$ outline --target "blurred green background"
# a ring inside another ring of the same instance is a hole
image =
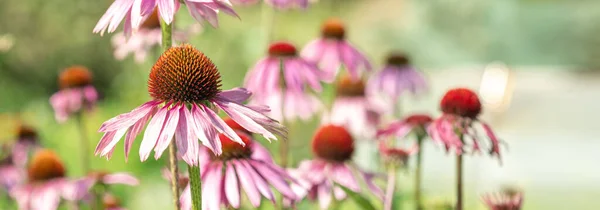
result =
[[[276,11],[262,5],[235,8],[241,16],[241,20],[220,14],[221,27],[217,29],[207,27],[189,42],[214,60],[222,75],[224,89],[240,86],[246,71],[265,53],[269,35],[273,40],[288,40],[300,47],[318,35],[321,22],[330,17],[339,17],[346,22],[350,41],[363,51],[376,64],[380,64],[387,52],[398,49],[408,52],[415,64],[430,75],[434,90],[426,97],[408,100],[407,111],[416,110],[436,111],[436,101],[452,78],[438,75],[459,75],[454,72],[467,72],[465,66],[480,66],[493,61],[502,61],[512,67],[539,67],[522,70],[525,78],[536,78],[558,70],[560,75],[577,75],[588,71],[591,78],[598,78],[596,71],[600,65],[600,23],[600,2],[591,0],[339,0],[321,0],[305,11]],[[92,29],[112,1],[68,0],[58,1],[28,0],[1,0],[0,5],[0,36],[6,50],[0,47],[0,130],[0,139],[11,140],[18,118],[39,128],[43,145],[56,150],[65,161],[72,176],[81,176],[79,138],[73,119],[63,125],[55,122],[48,98],[58,90],[57,75],[61,70],[72,65],[85,65],[93,71],[95,84],[102,98],[95,110],[86,116],[85,124],[91,143],[90,152],[102,135],[96,132],[102,122],[116,115],[127,112],[149,99],[146,88],[149,69],[159,54],[159,48],[142,64],[134,63],[131,57],[122,62],[114,59],[110,42],[111,34],[100,35],[92,33]],[[119,143],[112,159],[93,158],[93,168],[114,171],[129,171],[140,177],[142,184],[135,188],[117,187],[118,193],[131,209],[171,209],[167,182],[160,177],[160,171],[166,160],[139,162],[137,152],[133,152],[128,162],[124,161],[122,143]],[[600,195],[600,176],[596,170],[585,171],[578,168],[573,170],[581,170],[551,179],[549,183],[588,177],[576,186],[566,184],[558,186],[541,184],[522,186],[525,190],[525,209],[599,209],[600,202],[592,199]],[[293,162],[310,157],[309,139],[319,119],[297,123],[292,128]],[[427,195],[432,200],[452,201],[452,173],[450,166],[442,175],[429,175],[430,184],[425,183]],[[479,200],[480,186],[490,186],[476,180],[467,182],[468,209],[484,209]],[[526,147],[511,146],[517,158],[529,158],[530,151],[544,145],[516,143]],[[177,27],[186,27],[194,22],[183,7],[177,15]],[[540,163],[544,169],[529,169],[551,174],[570,169],[561,169],[559,165]],[[411,173],[401,174],[401,189],[408,194],[411,190]],[[479,78],[471,80],[455,76],[452,85],[476,86]],[[501,133],[508,140],[522,137],[509,131],[530,129],[526,126],[508,127],[509,132]],[[582,108],[595,113],[597,101],[593,100]],[[551,158],[557,158],[563,150],[575,149],[556,146]],[[433,146],[429,151],[439,153],[431,158],[449,158]],[[510,176],[508,184],[523,184],[518,176]],[[599,90],[594,79],[584,91]],[[571,83],[565,82],[567,89],[573,91],[578,80],[574,79]],[[261,141],[276,153],[277,145]],[[494,160],[489,160],[490,167],[501,169]],[[480,176],[479,168],[479,163],[470,171]],[[428,161],[432,164],[451,164],[449,159],[444,162]],[[272,33],[264,25],[273,20]],[[599,160],[599,156],[586,153],[585,157]],[[356,209],[349,200],[344,205],[349,209]],[[505,117],[503,123],[518,119]],[[314,209],[304,204],[301,209]],[[533,94],[546,92],[534,89]],[[541,83],[552,87],[556,83]],[[405,205],[407,210],[412,206],[410,202]],[[524,170],[513,174],[527,174]],[[140,145],[137,139],[134,151]],[[592,135],[598,132],[585,130]],[[542,127],[541,132],[552,127]],[[496,188],[484,188],[492,192]],[[525,175],[525,179],[536,179]],[[556,121],[564,121],[557,116]]]

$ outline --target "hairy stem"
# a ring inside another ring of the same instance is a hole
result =
[[[173,23],[169,25],[161,19],[160,24],[161,22],[161,29],[162,45],[163,51],[167,51],[172,45],[172,27]]]
[[[199,166],[194,166],[188,165],[189,169],[189,176],[191,188],[192,206],[193,204],[192,210],[201,210],[202,208],[202,187],[200,170]]]
[[[169,146],[169,165],[171,177],[171,188],[173,196],[173,201],[175,205],[175,209],[178,210],[180,209],[180,205],[179,198],[180,197],[179,182],[178,178],[179,176],[177,160],[177,155],[176,157],[177,151],[174,139],[172,140]]]

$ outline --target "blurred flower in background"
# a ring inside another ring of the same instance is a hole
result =
[[[14,159],[9,146],[3,143],[0,148],[1,149],[0,158],[0,184],[3,189],[0,189],[2,193],[7,193],[11,191],[13,187],[20,183],[24,180],[25,172],[24,168],[17,167],[14,163]]]
[[[269,47],[268,52],[268,56],[258,61],[256,65],[248,72],[245,81],[245,87],[253,93],[252,103],[262,105],[268,105],[272,111],[268,114],[275,119],[280,120],[293,121],[298,118],[306,120],[315,114],[323,106],[314,94],[308,93],[313,91],[320,92],[322,89],[321,83],[325,78],[323,72],[314,64],[297,55],[297,51],[295,46],[288,42],[274,42]]]
[[[483,195],[482,198],[483,202],[485,203],[489,210],[520,210],[523,202],[523,196],[521,192],[511,193],[501,192],[503,193],[496,193]]]
[[[308,0],[264,0],[265,3],[271,6],[281,10],[291,9],[296,8],[303,9],[307,9],[309,5],[310,1]],[[230,0],[233,4],[248,5],[257,3],[260,0]]]
[[[379,198],[383,199],[383,192],[374,182],[375,175],[371,173],[363,171],[355,166],[351,160],[355,149],[353,136],[344,127],[333,125],[322,125],[315,133],[312,142],[312,150],[315,157],[311,160],[307,160],[300,162],[299,167],[295,169],[290,169],[290,175],[302,181],[295,187],[300,189],[304,188],[308,190],[304,194],[311,200],[317,199],[321,209],[328,209],[333,199],[342,200],[346,198],[347,194],[337,185],[341,185],[349,190],[356,192],[361,192],[360,179],[366,183],[368,190]]]
[[[128,173],[120,172],[115,173],[111,173],[103,171],[94,171],[85,176],[74,181],[74,183],[68,187],[66,191],[65,196],[68,200],[79,201],[83,201],[93,205],[92,201],[93,197],[96,193],[93,188],[98,185],[102,186],[104,191],[107,191],[107,186],[116,184],[120,184],[132,186],[138,185],[139,183],[138,179],[132,175]],[[108,192],[101,192],[106,193]]]
[[[121,202],[117,197],[111,194],[107,193],[108,194],[104,194],[103,199],[102,201],[104,210],[126,210],[126,208],[122,207]]]
[[[71,66],[60,73],[59,80],[60,90],[50,97],[50,102],[55,112],[55,117],[57,121],[62,123],[66,121],[71,115],[79,113],[84,108],[88,110],[93,108],[98,98],[98,94],[95,88],[92,84],[92,76],[90,71],[84,66]]]
[[[203,209],[220,209],[221,206],[240,208],[242,197],[241,192],[244,191],[252,206],[257,207],[261,205],[261,195],[272,202],[276,203],[276,198],[271,189],[271,186],[279,192],[286,199],[296,199],[296,195],[289,184],[294,181],[285,170],[276,165],[268,150],[255,141],[249,136],[240,132],[239,137],[243,140],[245,147],[229,138],[225,134],[220,134],[219,137],[223,147],[223,153],[218,156],[214,154],[206,147],[202,148],[200,154],[201,174],[203,186],[202,187],[202,201]],[[192,205],[190,186],[187,186],[184,191],[181,198],[182,210],[190,210]]]
[[[287,130],[276,121],[264,115],[269,108],[254,106],[246,106],[241,104],[252,95],[244,89],[233,89],[225,91],[220,90],[221,82],[220,73],[210,59],[201,52],[189,45],[173,47],[163,53],[151,70],[148,85],[148,90],[153,99],[128,113],[122,114],[107,121],[98,130],[105,133],[96,147],[96,154],[110,158],[117,142],[127,133],[125,140],[125,156],[128,157],[134,139],[148,123],[139,151],[141,160],[146,161],[153,149],[157,160],[167,148],[174,137],[177,148],[184,161],[192,166],[198,165],[198,139],[216,154],[222,154],[221,143],[217,136],[220,132],[237,143],[244,145],[242,140],[216,113],[216,107],[222,110],[241,126],[251,132],[260,134],[270,140],[276,139],[275,134],[286,138]]]
[[[370,71],[372,67],[368,60],[363,54],[353,47],[350,43],[346,41],[346,30],[343,22],[338,19],[328,19],[323,23],[321,31],[321,37],[314,40],[307,44],[300,54],[308,60],[319,64],[322,70],[326,72],[328,82],[333,82],[342,66],[347,70],[350,75],[352,80],[358,80],[362,74],[363,71]]]
[[[41,147],[39,142],[37,130],[33,127],[25,124],[19,124],[17,130],[16,140],[13,144],[10,152],[12,155],[12,160],[17,166],[24,167],[27,163],[30,154]]]
[[[15,39],[13,35],[11,34],[2,34],[4,35],[0,35],[0,52],[6,52],[10,50],[13,46],[15,42]]]

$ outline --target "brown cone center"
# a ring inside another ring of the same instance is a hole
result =
[[[43,149],[35,153],[32,159],[29,164],[28,173],[28,177],[30,182],[44,181],[50,180],[56,178],[64,177],[66,172],[63,164],[59,157],[52,151],[47,149]]]
[[[343,23],[341,20],[333,18],[334,19],[329,19],[327,20],[323,23],[321,32],[323,37],[326,38],[338,40],[343,40],[345,37],[345,28]]]
[[[286,42],[275,42],[269,46],[269,48],[268,52],[270,56],[280,57],[295,56],[297,55],[297,51],[295,47],[295,46],[290,43]]]
[[[347,97],[360,97],[365,95],[365,85],[363,81],[361,80],[353,80],[350,76],[346,75],[345,75],[337,82],[336,87],[336,92],[338,96]]]
[[[91,84],[92,80],[92,76],[88,69],[86,67],[80,66],[73,66],[64,70],[59,76],[59,84],[61,88],[68,88],[81,87],[86,86]]]
[[[153,29],[159,29],[160,27],[160,21],[157,8],[155,8],[153,12],[144,20],[140,26],[140,28]]]
[[[351,159],[354,149],[353,139],[351,135],[344,127],[333,125],[324,125],[317,130],[313,138],[312,145],[313,153],[318,157],[325,160],[339,162],[343,162]]]
[[[390,55],[389,55],[386,61],[387,64],[390,65],[397,66],[401,66],[408,65],[410,62],[407,56],[401,53],[394,53]]]

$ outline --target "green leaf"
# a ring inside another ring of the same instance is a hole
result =
[[[351,190],[341,185],[336,185],[339,187],[357,204],[361,207],[362,210],[376,210],[376,208],[372,205],[370,201],[362,195]]]

